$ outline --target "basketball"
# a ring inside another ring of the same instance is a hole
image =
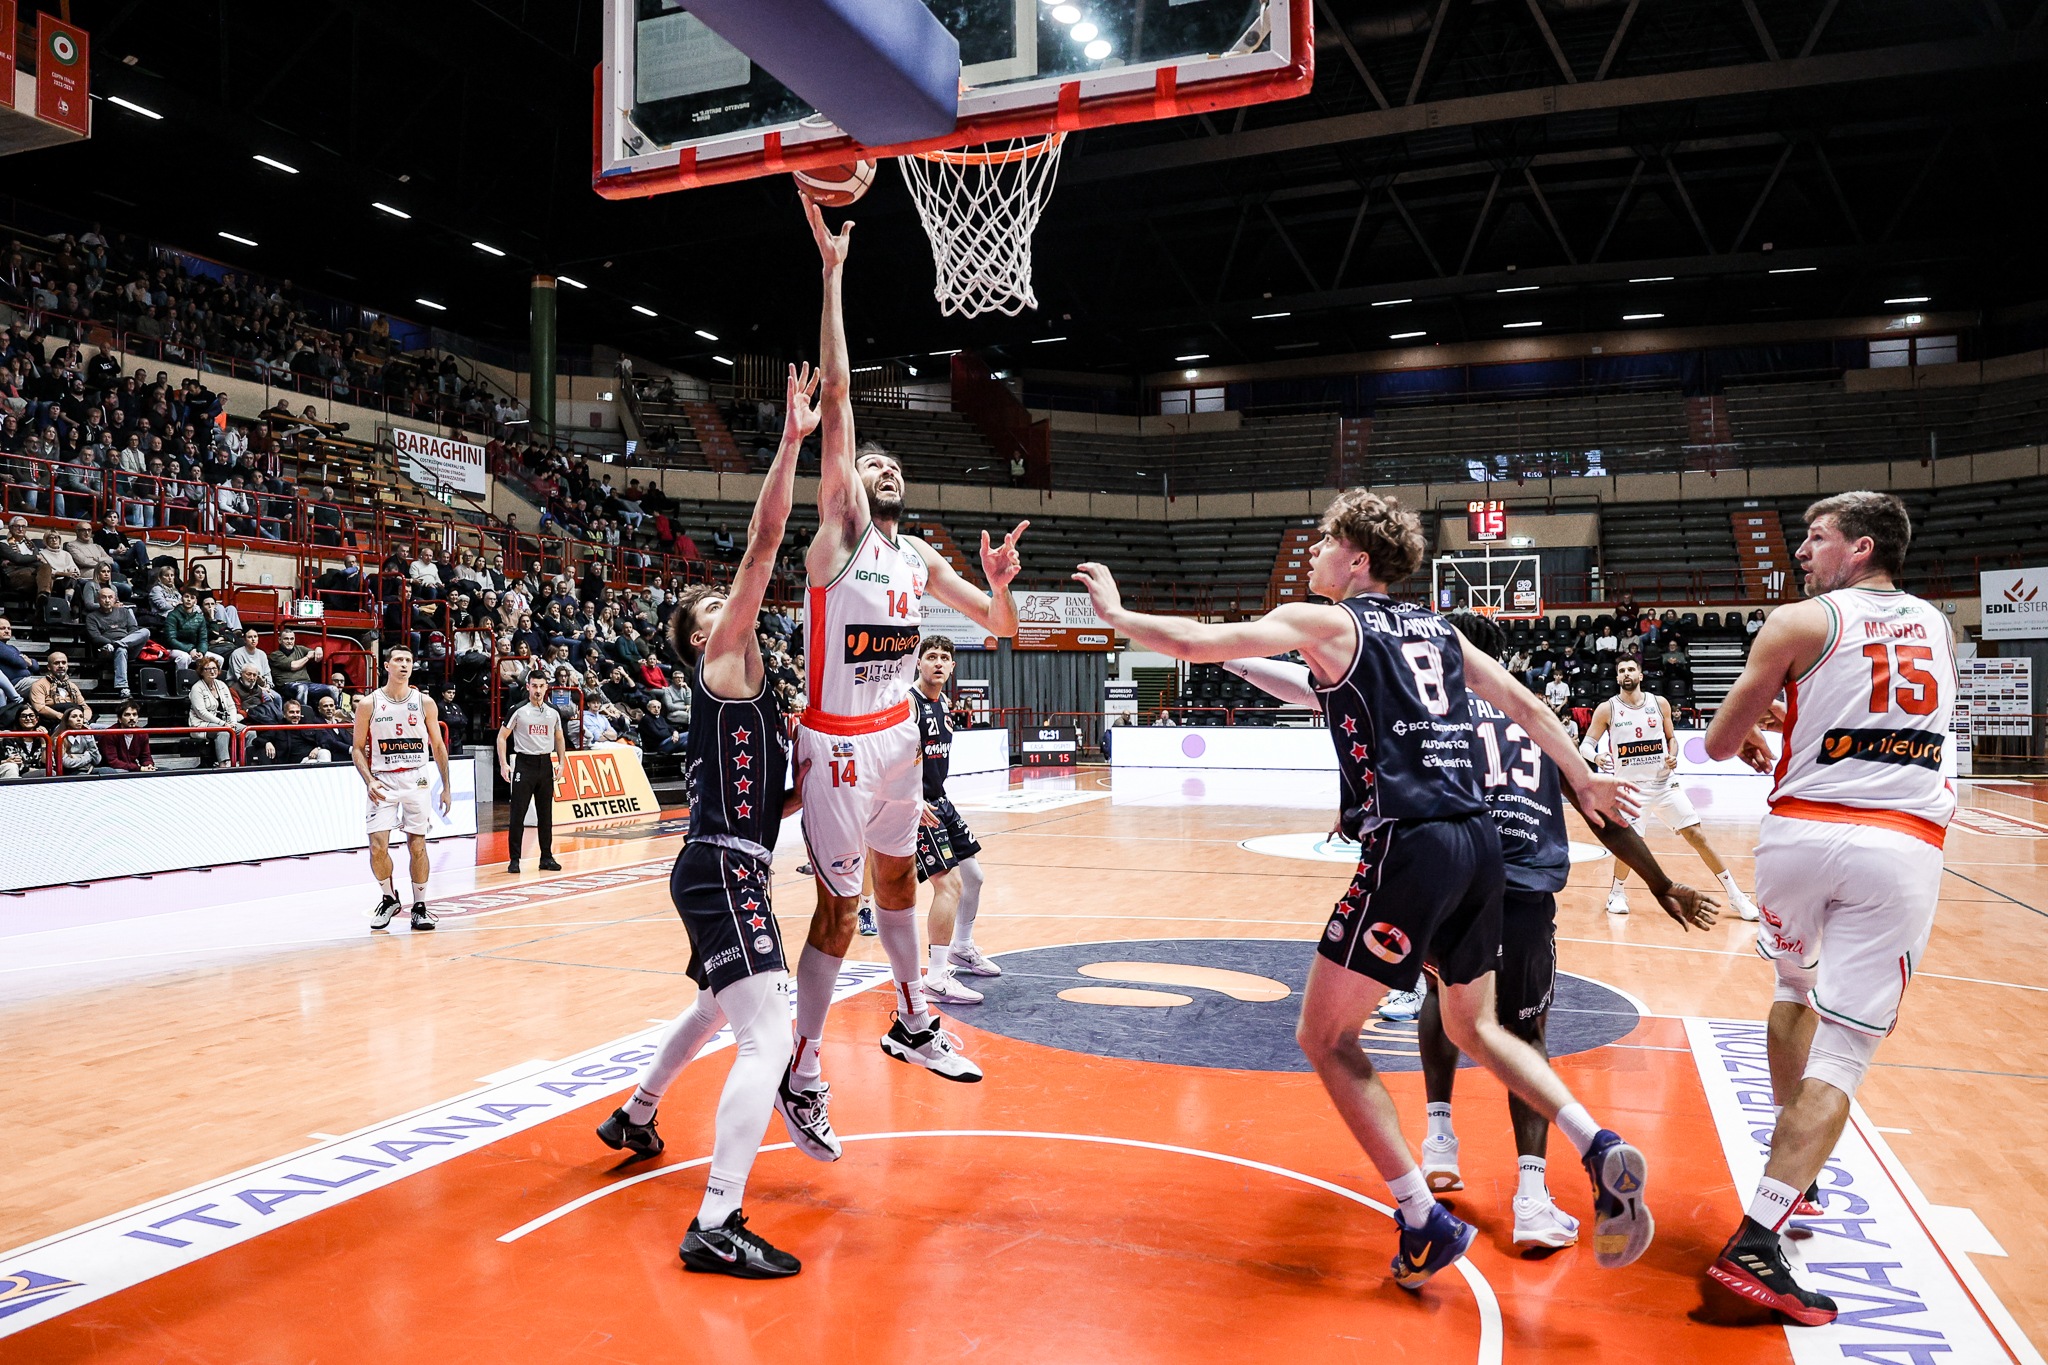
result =
[[[807,198],[824,207],[843,208],[851,205],[863,197],[874,181],[876,167],[873,161],[861,160],[794,172],[793,177],[800,192]]]

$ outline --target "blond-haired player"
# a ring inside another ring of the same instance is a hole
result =
[[[1713,1279],[1805,1326],[1835,1319],[1835,1302],[1794,1283],[1778,1234],[1811,1188],[1845,1127],[1850,1104],[1880,1042],[1896,1025],[1903,993],[1930,937],[1943,867],[1943,841],[1956,804],[1947,738],[1957,687],[1951,632],[1940,610],[1898,588],[1912,527],[1903,502],[1888,493],[1850,492],[1817,501],[1806,512],[1807,534],[1797,553],[1811,600],[1777,609],[1759,631],[1745,669],[1710,725],[1705,744],[1715,760],[1739,757],[1775,778],[1757,849],[1757,892],[1764,924],[1756,948],[1776,966],[1777,984],[1769,1019],[1768,1049],[1778,1114],[1766,1168],[1743,1221],[1708,1271]],[[1781,752],[1774,761],[1759,724],[1782,730]]]

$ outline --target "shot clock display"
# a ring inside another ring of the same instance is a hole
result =
[[[1505,503],[1497,500],[1468,501],[1468,540],[1474,544],[1500,542],[1507,540],[1508,517]]]

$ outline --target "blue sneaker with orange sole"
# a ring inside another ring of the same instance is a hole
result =
[[[1601,1129],[1581,1161],[1592,1182],[1595,1194],[1593,1243],[1597,1264],[1604,1268],[1618,1268],[1632,1263],[1646,1251],[1654,1238],[1655,1222],[1644,1200],[1648,1165],[1643,1154],[1611,1130]]]
[[[1416,1292],[1437,1273],[1463,1257],[1477,1234],[1475,1228],[1459,1219],[1441,1204],[1434,1204],[1427,1220],[1420,1229],[1410,1229],[1397,1208],[1394,1215],[1399,1232],[1399,1245],[1392,1263],[1393,1282],[1405,1289]]]

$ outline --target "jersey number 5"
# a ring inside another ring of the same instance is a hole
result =
[[[1401,651],[1413,674],[1419,698],[1430,714],[1438,716],[1448,715],[1450,707],[1440,651],[1435,644],[1425,641],[1411,641],[1402,646]]]
[[[1872,643],[1863,647],[1862,654],[1871,661],[1872,674],[1869,709],[1872,714],[1887,714],[1893,706],[1910,715],[1929,715],[1937,709],[1939,695],[1939,683],[1926,666],[1934,657],[1933,648],[1922,645]]]

